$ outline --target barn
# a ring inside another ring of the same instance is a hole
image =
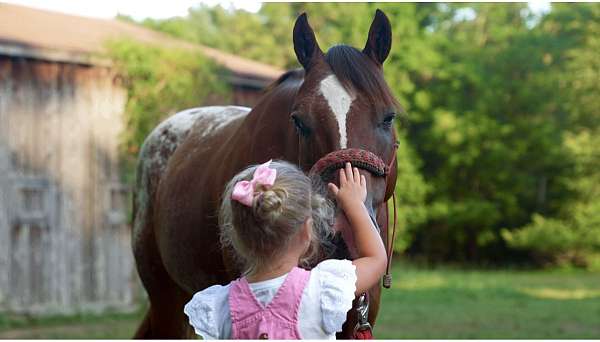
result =
[[[193,45],[135,25],[115,20],[94,19],[0,3],[0,310],[28,314],[77,312],[81,311],[130,308],[135,301],[137,278],[131,254],[127,209],[129,186],[121,181],[117,152],[127,94],[109,60],[101,55],[104,40],[118,37],[128,37],[142,42],[195,49],[225,68],[235,104],[252,106],[265,86],[281,74],[279,69],[203,46]]]

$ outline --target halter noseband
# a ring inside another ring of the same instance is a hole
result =
[[[389,172],[389,166],[385,164],[380,157],[369,151],[353,148],[348,148],[331,152],[320,159],[313,165],[309,172],[310,175],[319,175],[322,177],[330,176],[333,172],[345,166],[345,163],[350,162],[355,167],[363,169],[379,177],[387,176]]]

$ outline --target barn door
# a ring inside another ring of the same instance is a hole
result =
[[[55,197],[55,189],[46,177],[24,176],[10,176],[10,185],[12,189],[12,202],[9,211],[13,213],[10,218],[10,238],[9,284],[10,292],[9,305],[13,310],[30,312],[43,307],[51,297],[52,260],[52,235],[55,230],[55,222],[54,215],[57,211]]]
[[[99,298],[111,306],[126,306],[130,304],[132,297],[132,285],[133,267],[130,240],[130,231],[128,226],[126,209],[129,187],[117,182],[107,184],[105,195],[103,227],[97,234],[96,243],[97,286]]]

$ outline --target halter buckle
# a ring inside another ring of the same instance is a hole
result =
[[[371,330],[372,328],[368,320],[369,305],[366,293],[362,293],[358,299],[358,303],[356,308],[358,317],[356,325],[354,329],[354,332],[366,330]]]

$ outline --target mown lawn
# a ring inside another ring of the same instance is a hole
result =
[[[375,331],[376,338],[402,339],[407,338],[413,339],[430,338],[443,339],[447,338],[490,339],[600,338],[600,274],[575,271],[514,271],[441,269],[421,269],[408,265],[397,265],[394,270],[394,281],[392,290],[383,290],[382,305]]]
[[[96,314],[84,313],[76,315],[66,316],[34,317],[0,314],[0,339],[128,339],[132,337],[137,327],[137,325],[144,313],[142,305],[136,312],[127,313],[112,313]]]
[[[600,274],[572,271],[465,270],[448,268],[428,269],[418,268],[412,265],[398,263],[394,269],[393,289],[383,291],[382,306],[374,332],[376,338],[396,339],[447,338],[507,338],[514,339],[527,338],[534,339],[557,338],[600,338]],[[140,311],[128,314],[82,315],[67,317],[52,317],[32,320],[21,317],[0,316],[0,338],[130,338],[133,333],[142,314]]]

